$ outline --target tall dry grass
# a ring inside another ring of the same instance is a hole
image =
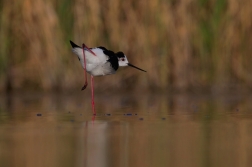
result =
[[[238,2],[234,0],[207,1],[203,0],[171,1],[154,0],[150,1],[123,1],[111,0],[107,1],[89,0],[62,1],[54,0],[35,0],[19,0],[12,2],[5,0],[0,0],[1,7],[0,36],[1,40],[0,47],[0,91],[29,89],[36,90],[54,90],[79,89],[83,81],[83,72],[76,58],[71,52],[71,48],[68,42],[70,38],[79,44],[84,42],[91,47],[102,45],[116,51],[124,51],[131,62],[148,71],[147,74],[130,69],[123,68],[119,70],[119,74],[95,78],[97,90],[103,91],[107,89],[148,90],[163,89],[174,90],[205,89],[214,88],[218,90],[225,90],[231,86],[238,86],[249,88],[252,82],[251,51],[252,47],[252,24],[250,7],[252,0],[242,0]]]

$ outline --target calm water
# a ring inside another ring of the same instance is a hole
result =
[[[191,167],[213,166],[228,167],[238,166],[245,167],[252,167],[252,96],[244,95],[229,95],[225,96],[219,95],[192,95],[184,94],[168,96],[155,94],[135,95],[96,95],[96,106],[98,114],[95,118],[92,114],[89,93],[82,93],[75,95],[44,95],[32,94],[4,95],[0,96],[0,167],[7,167],[123,167],[178,167],[182,166]]]

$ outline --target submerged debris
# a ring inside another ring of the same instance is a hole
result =
[[[37,116],[42,116],[42,114],[40,113],[38,113]]]
[[[130,113],[126,113],[128,114],[123,114],[127,116],[132,116],[132,114]]]

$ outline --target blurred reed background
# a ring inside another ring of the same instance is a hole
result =
[[[228,91],[233,88],[251,89],[252,81],[252,58],[251,53],[252,47],[252,0],[188,0],[184,1],[174,0],[126,0],[119,1],[115,0],[104,1],[94,0],[17,0],[13,1],[5,0],[0,0],[0,11],[1,15],[0,26],[0,92],[25,90],[44,91],[61,91],[81,89],[83,82],[83,71],[75,55],[71,52],[70,39],[81,45],[84,41],[89,47],[102,45],[114,51],[123,51],[132,63],[148,71],[148,73],[143,73],[134,69],[127,68],[121,68],[116,75],[95,78],[95,84],[96,90],[101,91],[123,89],[135,91],[140,90],[175,90],[179,91],[198,90],[215,90]]]

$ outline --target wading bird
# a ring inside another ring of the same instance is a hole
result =
[[[94,94],[93,77],[96,76],[101,76],[113,74],[118,70],[119,66],[128,66],[133,67],[139,70],[146,72],[146,71],[139,68],[129,63],[126,56],[123,52],[118,52],[116,53],[112,51],[108,50],[104,47],[100,46],[101,47],[92,48],[88,48],[83,42],[82,47],[81,47],[70,41],[70,43],[72,47],[72,51],[77,55],[80,62],[84,70],[85,80],[84,86],[82,88],[83,91],[87,86],[88,85],[87,80],[87,76],[86,72],[88,72],[91,76],[91,84],[92,102],[92,106],[93,114],[96,115],[94,100]]]

